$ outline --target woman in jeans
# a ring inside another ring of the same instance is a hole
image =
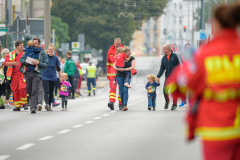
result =
[[[126,74],[122,72],[124,71],[128,71],[131,72],[131,70],[135,69],[135,58],[131,56],[131,50],[126,45],[125,48],[125,52],[128,58],[130,57],[131,58],[127,61],[125,61],[124,69],[122,68],[116,68],[115,62],[113,66],[113,68],[118,71],[117,72],[116,77],[117,75],[117,82],[119,86],[120,91],[120,95],[122,103],[123,104],[119,106],[119,109],[123,111],[127,111],[128,110],[127,105],[129,95],[128,94],[128,87],[124,86],[124,84],[126,80]],[[131,75],[128,82],[129,86],[131,82]]]
[[[54,51],[55,49],[54,45],[50,43],[48,47],[48,52],[49,64],[47,68],[44,68],[43,72],[42,81],[43,86],[44,90],[44,97],[46,105],[45,108],[48,111],[52,111],[51,108],[51,103],[53,99],[53,94],[55,85],[57,81],[56,69],[58,73],[61,78],[61,74],[60,63],[58,57],[54,55]],[[60,80],[61,82],[61,79]]]

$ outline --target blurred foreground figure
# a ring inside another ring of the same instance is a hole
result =
[[[204,155],[205,160],[240,160],[240,79],[240,41],[237,32],[237,28],[240,24],[240,3],[230,5],[222,5],[214,10],[213,28],[214,36],[212,41],[207,44],[202,46],[199,51],[196,52],[193,59],[184,63],[182,71],[179,66],[173,71],[171,75],[167,80],[167,89],[170,89],[174,96],[178,97],[187,91],[191,92],[190,108],[186,119],[188,123],[188,139],[190,140],[194,139],[195,135],[199,135],[202,138]]]

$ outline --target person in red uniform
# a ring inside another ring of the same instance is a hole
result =
[[[19,71],[21,66],[20,60],[23,54],[24,54],[23,49],[24,48],[23,43],[22,41],[17,41],[15,44],[16,50],[15,50],[8,55],[4,63],[5,66],[8,66],[8,70],[6,74],[8,83],[10,80],[11,82],[11,86],[10,86],[13,93],[14,98],[14,102],[15,108],[14,107],[13,111],[20,111],[21,106],[26,110],[29,108],[26,106],[27,102],[26,85],[26,80],[23,75],[22,72]]]
[[[222,5],[215,9],[214,13],[213,26],[214,37],[212,41],[202,46],[194,55],[193,59],[184,63],[182,70],[178,67],[174,70],[167,80],[167,87],[173,92],[175,96],[182,92],[190,91],[191,93],[190,108],[186,119],[188,123],[188,129],[189,133],[188,138],[190,140],[194,139],[195,135],[199,135],[202,140],[204,155],[204,160],[240,160],[240,79],[240,40],[237,32],[237,28],[240,24],[240,3],[229,5]]]
[[[77,63],[78,61],[78,68],[80,76],[78,83],[77,90],[76,88],[76,93],[81,96],[83,96],[80,91],[81,87],[81,85],[83,77],[83,73],[82,68],[80,64],[81,63],[78,59]]]
[[[119,38],[115,38],[114,43],[115,44],[111,46],[108,51],[107,58],[107,78],[109,81],[110,91],[109,96],[109,100],[108,107],[112,110],[114,110],[114,104],[116,100],[116,88],[118,86],[113,84],[115,78],[116,72],[116,70],[112,67],[115,62],[115,54],[118,48],[120,47],[124,48],[124,47],[121,43],[121,39]],[[118,98],[119,102],[119,108],[123,107],[122,106],[120,95],[120,90],[119,92]]]

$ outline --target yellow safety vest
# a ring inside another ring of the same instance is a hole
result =
[[[79,73],[81,77],[83,74],[82,68],[79,68]]]
[[[88,66],[86,67],[87,71],[87,78],[95,78],[96,76],[96,68],[97,70],[96,66]]]

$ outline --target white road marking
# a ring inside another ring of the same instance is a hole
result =
[[[44,137],[37,140],[47,140],[53,138],[55,136],[48,136]]]
[[[105,115],[101,115],[104,116],[109,116],[111,114],[103,114]]]
[[[0,160],[5,160],[9,158],[11,156],[9,155],[0,155]]]
[[[84,126],[82,125],[76,125],[71,128],[78,128]]]
[[[57,133],[59,134],[63,134],[69,132],[71,130],[63,130],[59,132]]]
[[[20,147],[16,148],[16,150],[25,150],[35,145],[36,144],[31,143],[27,143],[29,144],[26,144]]]
[[[97,120],[103,118],[101,117],[97,117],[93,118],[93,119]]]
[[[89,124],[93,122],[94,121],[85,121],[87,122],[83,122]]]
[[[109,113],[115,113],[117,111],[112,111]]]

